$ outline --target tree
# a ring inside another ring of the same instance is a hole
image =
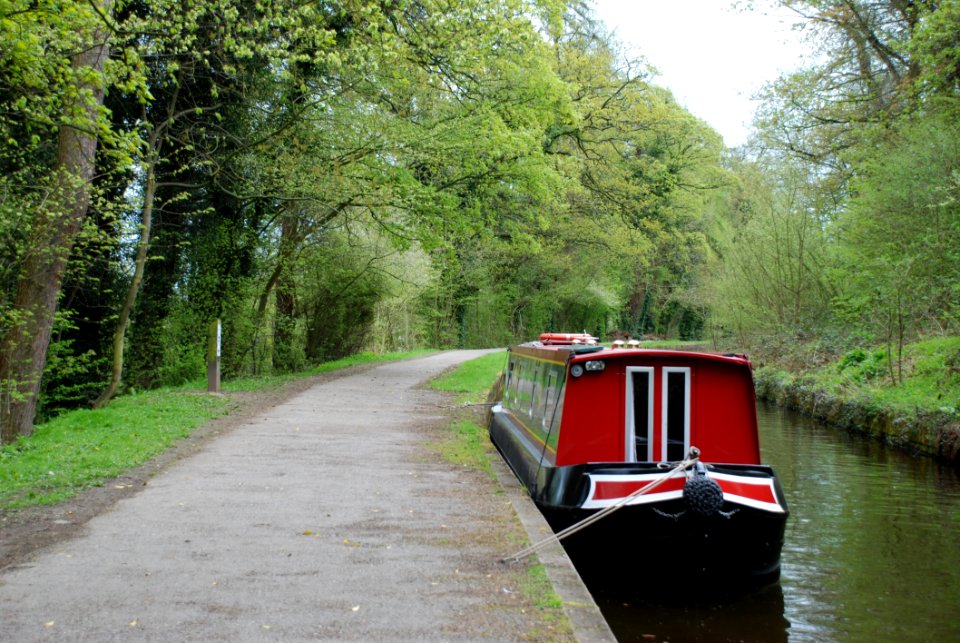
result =
[[[571,218],[578,222],[581,232],[600,222],[599,237],[593,240],[592,247],[605,249],[604,261],[621,268],[598,290],[595,286],[580,292],[606,293],[593,302],[605,301],[615,306],[607,315],[621,329],[632,333],[677,331],[681,319],[694,313],[685,295],[708,252],[704,213],[709,196],[728,181],[720,164],[721,137],[676,104],[669,92],[652,84],[653,71],[641,60],[624,59],[617,51],[615,43],[585,13],[568,13],[564,28],[551,34],[557,72],[570,89],[570,113],[561,112],[546,134],[547,149],[576,181],[566,195]],[[578,252],[579,264],[583,262],[583,245]]]
[[[751,149],[756,158],[777,158],[777,168],[791,168],[802,184],[800,208],[783,209],[795,226],[809,222],[815,249],[810,267],[829,266],[807,272],[818,295],[812,302],[805,294],[802,317],[783,315],[782,296],[772,300],[781,282],[768,270],[781,262],[769,256],[770,231],[740,238],[735,250],[723,258],[727,285],[742,283],[730,277],[750,255],[767,258],[753,263],[755,273],[763,266],[766,312],[758,306],[758,297],[746,310],[753,323],[768,329],[791,329],[797,324],[823,334],[833,323],[856,341],[885,342],[893,381],[900,379],[895,367],[904,342],[921,333],[951,332],[956,328],[955,219],[955,168],[958,133],[956,126],[956,28],[960,23],[957,3],[841,0],[782,0],[779,4],[792,9],[805,20],[805,28],[821,53],[810,68],[783,78],[767,87],[757,123],[760,132]],[[832,307],[823,308],[824,296],[832,297]],[[775,313],[765,323],[763,312]]]
[[[960,165],[960,132],[955,119],[948,114],[916,114],[897,123],[896,136],[887,136],[873,157],[864,162],[855,183],[856,195],[838,221],[835,232],[841,244],[845,270],[842,305],[857,317],[856,326],[887,344],[891,364],[899,364],[903,343],[921,334],[954,334],[960,331],[960,307],[957,302],[960,291],[960,182],[956,168]]]
[[[851,175],[851,155],[856,153],[865,129],[875,124],[887,122],[912,108],[914,83],[921,71],[907,46],[924,17],[937,3],[925,2],[842,0],[780,0],[779,4],[792,10],[800,17],[813,49],[821,53],[812,67],[780,79],[766,87],[762,94],[763,102],[757,118],[762,144],[819,166],[824,175],[833,174],[840,183]]]
[[[113,8],[110,0],[99,0],[72,8],[73,16],[80,15],[77,49],[69,55],[69,67],[62,67],[65,83],[61,97],[56,158],[45,185],[43,197],[36,205],[30,224],[27,250],[19,273],[16,294],[4,325],[5,329],[0,345],[0,441],[7,442],[32,432],[38,394],[58,299],[69,254],[87,213],[102,115],[100,110],[107,82],[104,73],[109,50],[107,17]]]
[[[822,197],[816,176],[807,165],[774,156],[753,161],[733,160],[733,168],[740,182],[731,193],[727,233],[718,249],[720,259],[718,268],[710,279],[709,296],[715,323],[736,333],[740,345],[749,345],[752,337],[772,332],[793,336],[814,328],[823,328],[830,315],[830,304],[835,291],[831,282],[832,264],[827,225],[821,214],[827,209],[819,201]]]
[[[334,44],[333,31],[327,23],[339,20],[335,14],[330,20],[322,11],[300,6],[285,12],[284,2],[268,8],[249,8],[245,3],[223,2],[213,6],[208,3],[165,3],[155,1],[144,7],[143,15],[133,15],[128,22],[139,57],[146,61],[153,72],[150,85],[156,96],[145,100],[139,122],[144,143],[139,161],[142,168],[140,230],[132,277],[120,310],[112,344],[113,363],[110,383],[93,405],[100,406],[116,395],[122,378],[127,328],[134,311],[149,252],[156,199],[163,180],[157,173],[164,172],[169,182],[182,185],[184,190],[197,189],[206,182],[202,180],[194,185],[182,184],[182,176],[207,172],[206,168],[216,161],[213,149],[222,156],[253,142],[242,138],[242,127],[227,133],[217,125],[233,101],[246,100],[245,110],[250,108],[251,94],[262,92],[273,98],[275,90],[255,87],[253,83],[287,83],[280,72],[262,73],[257,66],[283,66],[328,65]],[[252,132],[261,143],[274,133],[261,130]],[[172,163],[165,147],[181,158],[183,164]],[[299,113],[295,111],[278,126],[281,130]],[[167,196],[175,200],[183,197],[182,191]]]

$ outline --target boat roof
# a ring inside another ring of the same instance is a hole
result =
[[[548,344],[538,341],[534,341],[511,347],[511,351],[524,353],[550,361],[565,362],[580,362],[598,359],[619,359],[628,360],[632,358],[664,360],[680,360],[719,361],[752,365],[747,354],[691,351],[679,349],[632,347],[610,347],[602,345],[560,344]]]

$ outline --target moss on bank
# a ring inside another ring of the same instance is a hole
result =
[[[835,361],[815,368],[788,371],[774,364],[759,368],[755,374],[758,397],[805,414],[832,426],[869,435],[905,449],[954,461],[960,461],[960,338],[939,338],[915,343],[905,347],[902,360],[891,366],[883,349],[852,349]]]

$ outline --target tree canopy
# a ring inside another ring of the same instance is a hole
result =
[[[366,349],[504,345],[551,329],[686,338],[821,334],[869,336],[894,346],[913,334],[957,331],[958,253],[958,2],[781,1],[804,18],[810,36],[824,52],[817,65],[768,85],[751,145],[726,151],[718,134],[677,104],[643,59],[629,58],[581,0],[340,0],[320,3],[145,0],[49,3],[0,0],[0,377],[0,423],[4,442],[29,433],[35,419],[72,406],[106,403],[121,390],[191,382],[203,377],[206,326],[222,319],[224,376],[292,370]]]
[[[901,378],[903,343],[931,335],[957,335],[960,324],[957,312],[960,211],[957,199],[958,94],[956,57],[960,22],[960,3],[840,0],[780,0],[802,18],[803,29],[821,53],[813,66],[775,81],[765,89],[754,141],[746,152],[746,166],[766,177],[794,177],[787,183],[766,179],[759,193],[745,185],[730,195],[742,216],[732,219],[735,239],[749,235],[752,241],[732,246],[718,281],[726,298],[715,300],[719,318],[745,320],[752,333],[776,334],[782,338],[819,338],[824,357],[862,343],[885,345],[891,379]],[[754,299],[750,292],[772,297],[782,274],[790,275],[788,290],[801,314],[769,316],[780,304]]]

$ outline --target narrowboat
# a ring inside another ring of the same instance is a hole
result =
[[[510,347],[505,370],[493,394],[489,430],[491,439],[556,533],[585,521],[599,512],[608,514],[562,541],[580,570],[580,562],[619,573],[633,568],[635,583],[655,583],[657,578],[694,579],[764,584],[778,580],[788,508],[774,469],[761,463],[752,365],[746,355],[641,348],[637,342],[602,347],[588,334],[543,334],[538,341]]]

